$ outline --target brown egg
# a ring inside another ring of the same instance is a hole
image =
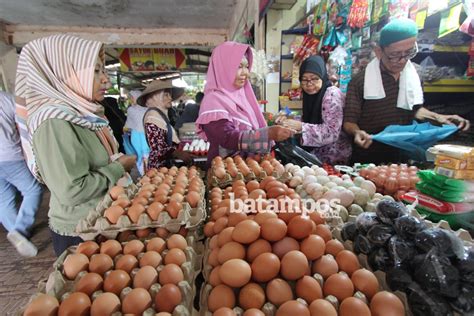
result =
[[[163,191],[159,190],[155,193],[153,202],[158,203],[164,204],[168,202],[168,193],[163,193]]]
[[[111,224],[116,224],[118,220],[120,217],[121,216],[125,214],[125,210],[120,206],[116,205],[112,206],[111,206],[105,210],[104,215]]]
[[[352,273],[351,280],[356,290],[364,293],[369,300],[378,292],[379,288],[379,283],[375,275],[371,271],[364,269],[359,269]]]
[[[81,253],[85,255],[90,258],[93,254],[99,253],[100,248],[98,244],[96,242],[92,241],[86,241],[81,243],[77,246],[76,253]]]
[[[94,272],[102,276],[108,271],[112,269],[114,265],[114,263],[111,257],[105,254],[96,254],[91,257],[89,265],[89,270],[90,272]]]
[[[224,229],[223,229],[216,238],[217,245],[218,247],[222,247],[225,244],[232,241],[232,233],[234,229],[234,227],[228,227]]]
[[[164,209],[164,205],[162,203],[158,202],[154,202],[150,204],[146,210],[147,213],[151,219],[152,220],[154,221],[158,220],[160,214],[163,210]]]
[[[351,281],[347,275],[341,273],[337,273],[330,276],[328,278],[324,283],[323,287],[323,291],[325,296],[332,295],[334,296],[341,302],[348,297],[352,296],[354,292],[354,287]]]
[[[225,216],[223,216],[216,220],[216,221],[213,227],[214,233],[214,234],[218,234],[224,229],[228,226],[228,218]]]
[[[317,212],[313,212],[309,213],[309,216],[313,222],[317,225],[320,224],[324,224],[325,222],[326,221],[322,218],[320,213],[316,211]]]
[[[251,277],[252,271],[250,265],[246,261],[239,259],[231,259],[222,265],[219,271],[219,276],[222,282],[227,285],[233,287],[241,287],[248,283]]]
[[[99,274],[95,273],[87,273],[75,283],[74,287],[74,291],[77,292],[81,292],[89,296],[91,296],[94,292],[102,289],[103,283],[103,279]]]
[[[137,255],[145,250],[145,245],[139,240],[132,240],[130,241],[124,245],[123,250],[123,254],[130,254],[134,256],[138,256]]]
[[[332,239],[327,242],[326,243],[325,253],[328,254],[332,254],[335,258],[339,252],[343,250],[344,250],[344,248],[343,244],[339,241],[335,239]]]
[[[153,194],[150,190],[147,190],[143,189],[138,192],[137,196],[146,198],[146,199],[150,198]]]
[[[181,203],[174,200],[170,200],[166,206],[166,210],[172,219],[173,218],[177,218],[179,214],[182,209],[182,205]]]
[[[115,200],[120,196],[118,195],[124,194],[125,192],[124,188],[121,186],[113,186],[109,191],[109,193],[112,199]]]
[[[186,196],[186,201],[190,204],[191,208],[193,208],[197,207],[198,204],[201,199],[201,197],[199,193],[195,191],[189,191],[187,195]]]
[[[132,201],[132,206],[136,204],[141,204],[143,206],[147,206],[149,203],[148,199],[142,196],[139,196],[135,197]]]
[[[272,176],[269,175],[267,176],[261,181],[260,182],[260,189],[266,190],[266,186],[268,183],[276,180],[277,179]]]
[[[131,280],[130,275],[126,272],[122,270],[113,270],[105,277],[104,286],[104,291],[113,293],[119,296],[121,292],[125,287],[130,286],[131,282]]]
[[[271,211],[267,211],[263,212],[259,212],[255,215],[254,220],[260,225],[264,224],[263,223],[269,219],[274,219],[278,218],[276,214],[277,213],[275,213]],[[285,222],[285,226],[286,228],[286,224]]]
[[[186,262],[186,256],[182,249],[176,248],[172,248],[174,249],[170,249],[165,256],[164,261],[165,264],[168,264],[173,263],[179,266]]]
[[[229,208],[224,206],[225,207],[220,207],[213,211],[211,215],[211,219],[215,221],[222,217],[226,216],[228,214]]]
[[[340,305],[339,310],[339,315],[342,316],[350,316],[354,315],[367,316],[371,316],[371,313],[369,308],[365,302],[364,302],[360,299],[353,297],[349,297],[345,299],[344,299]]]
[[[277,219],[275,214],[275,218],[270,218],[264,221],[261,225],[261,234],[264,239],[271,242],[275,242],[281,240],[286,236],[287,232],[287,227],[286,223],[282,220],[278,218]]]
[[[166,284],[159,290],[155,297],[155,305],[157,310],[172,313],[176,306],[182,302],[182,295],[180,289],[176,285],[172,284]]]
[[[236,300],[233,290],[229,287],[225,285],[221,284],[213,288],[210,293],[208,299],[208,307],[209,311],[214,312],[220,308],[225,307],[234,308]]]
[[[112,202],[111,206],[119,206],[123,208],[129,207],[131,205],[131,201],[125,196],[121,196],[116,200]]]
[[[227,226],[230,227],[234,227],[241,222],[247,219],[247,215],[245,213],[241,212],[237,212],[233,213],[230,213],[228,217],[228,221]]]
[[[265,292],[259,284],[255,283],[249,283],[240,290],[239,295],[239,306],[246,310],[252,308],[261,309],[265,302]]]
[[[186,239],[182,236],[178,234],[172,234],[167,241],[167,245],[168,249],[179,248],[177,249],[185,250],[188,245]]]
[[[102,293],[92,302],[91,311],[91,316],[110,316],[114,313],[120,311],[121,307],[121,303],[119,298],[115,294],[111,293]]]
[[[23,314],[25,316],[37,316],[41,315],[48,316],[53,316],[57,315],[59,304],[58,300],[54,297],[49,295],[40,293],[28,304]]]
[[[323,255],[323,256],[314,262],[313,261],[312,272],[313,274],[317,273],[321,275],[324,279],[326,279],[330,276],[338,272],[339,268],[337,263],[335,259],[330,255]]]
[[[401,316],[405,315],[405,309],[403,304],[397,296],[389,292],[385,291],[381,291],[374,295],[370,303],[370,310],[373,316]]]
[[[144,239],[148,237],[151,234],[152,230],[151,228],[142,228],[144,229],[139,229],[135,231],[136,236],[140,239]]]
[[[293,250],[284,255],[281,261],[281,269],[280,274],[287,280],[296,280],[304,276],[308,269],[308,261],[306,257],[301,251]]]
[[[258,181],[254,180],[249,181],[246,185],[247,190],[251,193],[253,191],[257,189],[259,189],[260,185]]]
[[[218,253],[218,257],[217,258],[219,263],[222,264],[231,259],[244,259],[245,257],[246,252],[244,247],[239,243],[232,241],[223,245],[220,249]]]
[[[145,212],[145,207],[141,204],[134,204],[128,209],[127,214],[128,216],[132,222],[133,223],[137,223],[141,214]]]
[[[158,237],[154,237],[146,242],[146,250],[149,251],[155,251],[159,253],[161,253],[166,247],[166,243],[163,238]]]
[[[278,257],[274,254],[270,253],[262,253],[254,259],[251,266],[252,272],[252,278],[257,282],[261,283],[270,281],[278,275],[280,271],[280,261]]]
[[[205,237],[211,237],[215,235],[214,231],[214,227],[215,223],[214,221],[209,221],[211,222],[206,223],[203,229]]]
[[[160,265],[162,261],[162,257],[161,256],[158,252],[154,251],[147,251],[147,252],[143,254],[139,261],[139,265],[140,267],[147,266],[151,266],[155,268],[156,268]]]
[[[249,244],[253,242],[259,238],[260,234],[260,227],[255,221],[251,220],[245,220],[238,223],[233,231],[232,235],[232,239],[243,244]]]
[[[89,264],[89,260],[87,256],[83,254],[79,253],[75,253],[77,254],[69,254],[64,261],[63,266],[64,271],[64,275],[69,279],[71,280],[75,279],[78,273],[82,271],[87,271]]]
[[[158,237],[165,239],[169,236],[170,232],[165,228],[163,227],[159,227],[157,228],[156,229],[156,233]]]
[[[321,315],[328,316],[338,316],[338,314],[336,310],[333,305],[326,300],[322,299],[318,299],[314,301],[309,305],[310,315],[313,316],[317,316]]]
[[[115,263],[115,269],[120,270],[126,271],[127,273],[131,273],[131,272],[134,268],[138,267],[138,261],[136,257],[132,255],[128,254],[129,255],[123,255],[119,257],[117,257],[118,259]]]
[[[135,288],[129,292],[124,298],[122,302],[122,313],[127,314],[140,315],[148,308],[152,305],[152,299],[148,291],[142,288]]]
[[[213,169],[213,172],[216,177],[220,179],[224,178],[224,177],[226,173],[225,169],[222,167],[218,167]]]
[[[227,307],[221,307],[212,314],[212,316],[236,316],[237,314],[231,309]]]
[[[275,305],[279,306],[284,303],[293,299],[293,293],[291,288],[289,284],[283,279],[277,278],[269,282],[266,287],[266,296],[268,300]]]
[[[222,282],[220,279],[219,274],[220,266],[215,266],[211,271],[209,275],[208,281],[210,285],[211,285],[214,287],[220,284],[222,284]]]
[[[148,290],[149,290],[152,284],[157,283],[158,276],[158,273],[156,269],[150,266],[145,266],[141,268],[140,268],[138,272],[135,275],[133,279],[133,287],[136,288],[142,288]]]
[[[279,241],[274,243],[272,247],[272,252],[277,255],[280,259],[282,259],[284,255],[293,250],[300,250],[300,246],[298,242],[294,238],[288,237],[286,237]]]
[[[296,282],[296,293],[297,297],[304,299],[309,306],[315,300],[323,298],[322,288],[317,280],[310,276],[304,276]]]
[[[100,253],[106,254],[110,256],[112,258],[116,258],[114,257],[122,252],[122,247],[120,243],[118,241],[114,240],[111,239],[106,241],[101,244]]]
[[[60,304],[58,312],[58,316],[79,315],[89,315],[90,310],[91,306],[91,301],[89,297],[85,294],[81,292],[75,292],[70,295],[65,299]]]
[[[218,255],[220,248],[214,248],[210,253],[208,257],[208,264],[214,267],[218,265],[219,265],[218,256]]]
[[[308,307],[302,303],[298,301],[293,300],[285,303],[280,306],[277,311],[275,315],[278,316],[292,316],[296,315],[301,316],[310,316],[310,313]]]
[[[121,243],[122,242],[124,242],[135,239],[136,236],[135,235],[133,231],[129,230],[127,230],[119,233],[116,239]]]
[[[348,250],[341,250],[336,257],[336,261],[338,264],[340,270],[346,272],[351,277],[352,273],[360,268],[360,265],[357,256],[352,252]]]
[[[288,212],[288,211],[283,209],[283,210],[278,213],[278,218],[279,218],[286,222],[285,223],[289,224],[289,223],[294,217],[298,216],[298,213],[294,212]]]
[[[246,310],[243,314],[243,316],[265,316],[265,315],[262,311],[258,309],[253,308],[251,309]]]
[[[314,234],[309,236],[300,242],[300,250],[304,253],[308,260],[316,260],[320,258],[325,252],[325,241],[319,236]]]
[[[159,274],[159,282],[161,285],[170,284],[174,284],[176,285],[180,282],[184,280],[184,275],[182,270],[178,265],[174,264],[168,264],[163,267]]]
[[[312,221],[309,217],[305,217],[298,215],[291,219],[288,225],[288,234],[289,236],[299,240],[299,239],[303,239],[309,236],[311,233],[313,229],[313,225],[314,225]]]
[[[315,233],[323,238],[325,241],[326,242],[330,241],[332,238],[332,234],[330,230],[328,225],[322,224],[320,224],[316,226],[316,230]]]
[[[267,253],[265,252],[271,253],[272,251],[272,247],[270,243],[266,240],[262,239],[259,239],[249,245],[247,249],[247,253],[246,257],[248,262],[252,263],[256,257],[263,253]]]

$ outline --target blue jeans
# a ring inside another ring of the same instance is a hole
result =
[[[28,238],[31,232],[31,228],[35,220],[35,215],[40,205],[42,196],[42,188],[31,173],[23,159],[18,161],[8,161],[0,162],[0,220],[4,227],[9,231],[16,230]],[[19,210],[16,204],[16,199],[17,190],[21,192],[23,198]]]

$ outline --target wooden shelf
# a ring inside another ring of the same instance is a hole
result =
[[[429,82],[424,82],[423,87],[424,92],[435,93],[445,93],[468,92],[474,92],[474,80],[458,79],[442,79],[437,81]]]

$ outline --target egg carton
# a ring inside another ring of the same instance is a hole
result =
[[[257,175],[251,170],[247,176],[244,176],[239,170],[236,177],[232,177],[227,171],[224,177],[220,179],[215,176],[212,171],[209,171],[208,176],[208,184],[209,188],[218,187],[223,189],[227,187],[232,185],[235,180],[242,180],[246,182],[253,180],[261,181],[268,176],[266,172],[262,171]],[[275,171],[270,175],[280,181],[286,183],[291,179],[291,174],[285,171],[285,172],[280,174]]]
[[[191,208],[187,202],[182,203],[183,208],[178,214],[177,218],[172,219],[166,211],[162,211],[156,221],[153,221],[146,212],[142,213],[136,223],[132,223],[130,219],[127,215],[120,216],[116,224],[111,224],[103,215],[106,208],[101,208],[90,211],[86,218],[79,221],[75,231],[83,240],[91,240],[100,234],[110,239],[115,239],[120,232],[128,230],[135,230],[147,228],[152,228],[163,227],[172,232],[177,232],[183,225],[187,228],[194,228],[204,221],[206,214],[205,200],[202,199],[196,208]],[[107,194],[106,198],[110,198]]]

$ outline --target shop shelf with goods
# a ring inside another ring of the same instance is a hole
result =
[[[279,110],[287,108],[298,111],[302,109],[302,101],[298,99],[294,99],[293,97],[283,97],[288,91],[299,87],[298,79],[293,77],[295,65],[294,64],[294,53],[303,41],[304,35],[308,33],[310,27],[306,26],[305,27],[295,28],[284,30],[281,33],[280,77],[279,92],[280,97],[279,104]]]

